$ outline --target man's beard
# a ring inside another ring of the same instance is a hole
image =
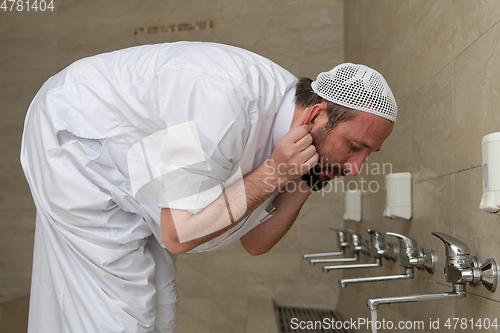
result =
[[[302,180],[307,183],[309,187],[315,191],[317,191],[321,189],[328,184],[331,178],[327,175],[326,171],[328,170],[334,174],[335,178],[343,176],[347,174],[348,170],[342,168],[339,164],[332,161],[323,160],[321,153],[325,151],[325,145],[326,139],[330,131],[323,127],[314,132],[310,134],[313,136],[313,144],[316,148],[319,155],[319,159],[318,163],[310,169],[307,173],[302,176]],[[335,163],[325,166],[320,166],[324,163],[321,162],[329,163],[327,162],[333,162]]]

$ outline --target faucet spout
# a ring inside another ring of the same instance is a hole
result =
[[[345,254],[345,251],[340,251],[336,252],[323,253],[313,254],[309,254],[303,255],[303,259],[315,258],[322,257],[336,256],[340,256]]]
[[[367,306],[370,311],[378,309],[379,305],[386,304],[391,304],[413,302],[433,301],[440,300],[448,300],[464,298],[466,297],[466,291],[465,284],[453,284],[453,291],[449,292],[428,294],[419,294],[403,296],[384,297],[367,299]]]
[[[359,261],[359,256],[360,255],[356,254],[352,257],[341,258],[323,259],[311,259],[310,262],[311,265],[314,265],[318,263],[330,263],[349,262],[354,262]]]
[[[358,278],[340,279],[339,282],[340,287],[343,288],[347,287],[348,284],[357,283],[373,282],[382,281],[398,280],[409,279],[413,279],[414,277],[414,268],[410,267],[411,268],[405,268],[405,274],[393,275],[386,276],[366,277]]]
[[[322,270],[326,273],[330,271],[330,270],[341,269],[361,268],[381,267],[381,258],[377,256],[374,263],[364,264],[354,264],[342,265],[324,266]]]

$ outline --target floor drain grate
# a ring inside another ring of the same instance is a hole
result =
[[[335,323],[338,322],[338,327],[342,323],[342,319],[338,314],[331,310],[280,306],[275,306],[277,320],[280,333],[349,333],[351,332],[343,328],[335,328]]]

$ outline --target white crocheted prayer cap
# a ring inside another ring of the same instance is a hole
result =
[[[383,76],[375,70],[363,65],[349,63],[345,63],[337,66],[328,72],[324,72],[319,74],[316,80],[312,82],[311,86],[314,92],[323,98],[343,106],[377,115],[395,122],[397,115],[397,106],[396,101],[390,88]]]

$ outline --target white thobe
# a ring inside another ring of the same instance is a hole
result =
[[[179,42],[135,47],[83,59],[74,63],[47,81],[35,97],[27,113],[21,151],[21,162],[37,208],[34,256],[28,332],[176,332],[176,322],[175,257],[163,247],[159,213],[163,207],[183,209],[196,213],[219,196],[229,178],[249,173],[270,157],[275,142],[289,130],[294,108],[295,77],[269,60],[239,48],[211,43]],[[276,193],[238,225],[215,239],[196,248],[192,252],[215,250],[237,239],[266,219]],[[194,130],[198,146],[184,163],[175,159],[192,137],[186,136],[185,129]],[[165,165],[165,158],[175,160],[183,165]],[[190,156],[199,160],[189,162]]]

